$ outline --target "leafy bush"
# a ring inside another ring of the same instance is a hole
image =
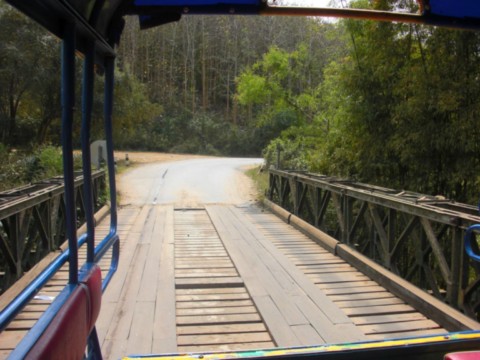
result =
[[[271,166],[278,167],[281,169],[296,170],[308,170],[308,162],[306,156],[306,152],[301,138],[294,141],[289,141],[288,139],[278,138],[269,143],[269,144],[265,149],[263,153],[266,163],[267,169]],[[280,164],[277,164],[277,160],[278,152],[280,152]]]
[[[62,151],[60,147],[48,146],[43,146],[30,153],[21,151],[9,150],[5,145],[0,143],[0,155],[4,160],[0,165],[0,190],[6,190],[33,182],[61,175],[63,174],[63,166]],[[81,169],[81,156],[74,156],[74,169]]]
[[[60,147],[46,146],[42,146],[33,152],[30,156],[26,157],[25,163],[26,169],[26,174],[25,181],[31,182],[60,175],[63,173],[62,151]]]

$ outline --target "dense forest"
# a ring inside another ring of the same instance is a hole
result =
[[[156,28],[140,31],[136,18],[127,18],[124,32],[118,51],[115,114],[115,140],[116,148],[239,156],[265,156],[268,165],[275,163],[276,153],[280,150],[282,168],[307,170],[352,178],[365,182],[448,197],[477,204],[480,186],[479,170],[480,166],[480,37],[478,33],[406,24],[345,20],[327,22],[319,18],[186,16],[179,21]],[[59,42],[0,1],[0,155],[9,159],[13,149],[37,152],[47,145],[59,144]],[[407,0],[351,1],[350,6],[390,10],[401,8],[416,11],[416,2]],[[102,138],[102,87],[100,74],[96,86],[98,93],[94,116],[95,138]],[[22,175],[28,181],[27,171]]]

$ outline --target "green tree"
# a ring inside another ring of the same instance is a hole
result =
[[[11,144],[15,143],[18,118],[21,111],[21,105],[24,100],[28,102],[28,91],[38,84],[41,70],[38,66],[39,56],[45,48],[45,43],[42,38],[44,34],[39,27],[18,12],[2,4],[0,16],[1,29],[0,34],[0,108],[1,140],[2,142]]]
[[[116,70],[116,77],[115,89],[114,118],[114,135],[115,142],[118,147],[129,147],[142,148],[146,141],[153,141],[148,138],[148,130],[152,120],[157,118],[162,114],[163,108],[158,104],[150,101],[147,91],[147,87],[139,81],[131,74],[124,71]]]

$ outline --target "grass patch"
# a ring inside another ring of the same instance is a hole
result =
[[[257,166],[246,171],[246,175],[250,177],[254,182],[257,190],[259,194],[259,198],[258,201],[262,203],[264,199],[269,185],[268,172],[260,170],[263,168],[261,166]]]

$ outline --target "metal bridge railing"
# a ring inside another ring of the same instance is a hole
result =
[[[63,177],[58,177],[30,185],[6,191],[0,193],[0,294],[5,291],[25,273],[52,251],[58,250],[60,245],[66,241],[65,224],[65,207]],[[96,212],[105,203],[105,171],[95,171],[92,175],[93,199]],[[82,174],[76,174],[74,182],[77,213],[77,228],[85,222],[85,205],[83,187],[83,178]]]
[[[372,259],[391,271],[445,302],[463,311],[477,320],[480,312],[480,264],[470,258],[464,250],[464,237],[466,229],[473,224],[480,223],[480,218],[476,207],[458,203],[443,198],[404,191],[399,191],[311,173],[270,170],[268,198],[292,213]],[[472,240],[473,251],[478,254],[478,243]]]

